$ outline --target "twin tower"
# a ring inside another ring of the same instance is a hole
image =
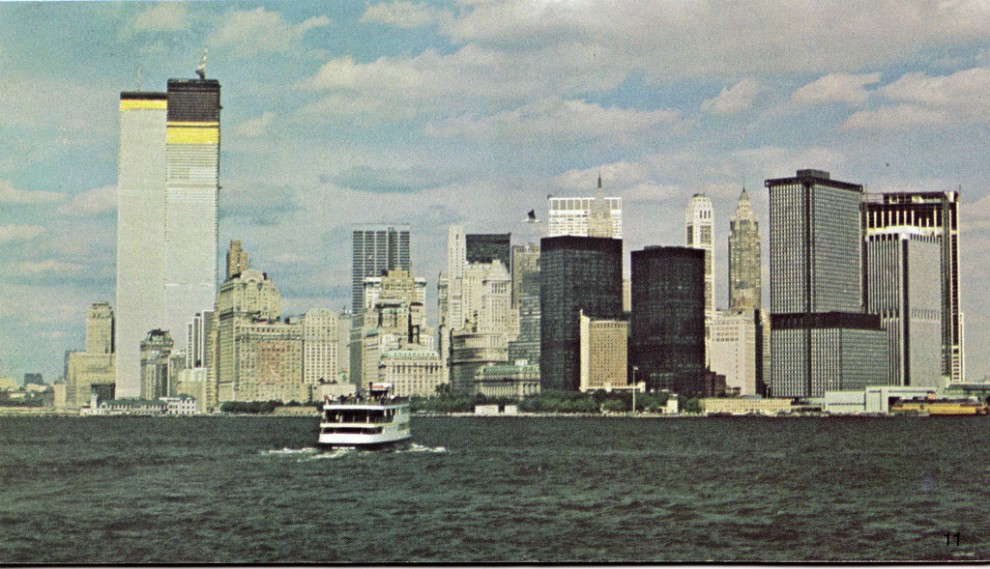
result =
[[[216,79],[169,79],[166,92],[122,92],[120,96],[120,132],[118,198],[117,270],[115,336],[118,398],[140,397],[140,342],[151,330],[169,330],[179,349],[185,349],[185,328],[197,313],[211,309],[216,299],[217,236],[220,134],[220,84]]]

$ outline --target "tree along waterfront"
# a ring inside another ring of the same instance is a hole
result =
[[[481,394],[473,395],[454,392],[441,388],[436,395],[429,397],[415,397],[410,399],[410,407],[413,412],[436,413],[440,414],[473,412],[475,405],[517,405],[520,412],[539,413],[579,414],[596,413],[618,413],[629,412],[632,407],[632,393],[625,391],[607,392],[603,389],[588,393],[548,390],[519,399],[508,397],[487,397]],[[637,393],[636,398],[636,411],[642,413],[662,413],[671,394],[663,392]],[[678,405],[682,412],[691,413],[700,412],[699,400],[678,395]]]

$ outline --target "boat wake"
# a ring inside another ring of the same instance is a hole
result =
[[[306,455],[317,453],[318,449],[310,447],[310,448],[293,449],[287,448],[272,450],[267,450],[261,451],[261,456],[283,456]]]
[[[411,443],[408,448],[403,449],[396,452],[417,453],[446,453],[447,449],[441,446],[437,447],[429,447],[415,443]]]

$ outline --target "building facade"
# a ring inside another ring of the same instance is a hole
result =
[[[300,323],[303,329],[303,380],[306,385],[314,386],[322,382],[336,381],[339,376],[338,362],[340,358],[338,337],[338,315],[329,309],[320,308],[307,311]]]
[[[364,308],[364,278],[369,277],[377,277],[392,269],[400,269],[411,272],[410,247],[410,232],[408,224],[354,224],[352,232],[352,310],[356,313]]]
[[[906,227],[897,228],[889,227],[885,230],[869,229],[866,236],[866,292],[867,308],[870,313],[879,315],[887,334],[889,385],[907,386],[940,387],[943,368],[940,262],[941,236],[921,233]]]
[[[185,325],[196,313],[210,308],[216,295],[217,247],[217,213],[219,182],[220,110],[220,83],[211,79],[170,79],[165,93],[123,92],[120,96],[120,139],[118,187],[117,285],[115,338],[118,352],[117,381],[122,396],[134,397],[140,394],[140,343],[150,329],[164,329],[179,334],[179,349],[185,349]]]
[[[863,222],[867,240],[871,235],[899,229],[922,235],[938,236],[940,240],[939,275],[941,290],[941,327],[942,375],[949,377],[952,382],[961,382],[965,380],[963,318],[960,302],[959,249],[959,237],[960,229],[958,213],[960,194],[952,191],[942,192],[913,192],[878,194],[867,194],[864,205]]]
[[[625,386],[629,383],[628,346],[629,329],[627,320],[615,320],[593,319],[581,313],[579,317],[580,321],[580,391],[591,391]]]
[[[593,210],[599,211],[604,211],[601,205],[606,204],[610,222],[609,237],[616,239],[622,239],[622,199],[618,197],[602,197],[600,176],[599,175],[598,191],[599,197],[564,197],[560,198],[548,197],[548,237],[569,236],[589,237],[589,222]],[[596,222],[595,236],[604,237],[600,222]],[[600,205],[597,210],[595,206],[596,202]]]
[[[471,263],[490,263],[495,260],[499,260],[507,269],[511,268],[511,250],[510,246],[511,233],[502,234],[465,234],[465,246],[466,262]]]
[[[742,396],[763,395],[765,391],[763,376],[764,350],[763,324],[760,311],[749,309],[740,309],[717,310],[713,322],[710,346],[710,367],[712,371],[725,375],[727,388],[732,392]]]
[[[698,193],[694,195],[690,201],[685,211],[686,246],[704,251],[705,336],[707,344],[710,337],[710,329],[715,310],[714,299],[714,218],[712,202],[706,195]]]
[[[636,382],[645,382],[648,390],[668,390],[687,395],[703,392],[705,356],[704,317],[705,309],[704,281],[705,251],[696,248],[651,246],[632,253],[631,270],[632,313],[630,318],[631,332],[631,360],[636,372]]]
[[[729,252],[729,308],[734,310],[761,309],[762,304],[761,275],[761,241],[758,222],[752,208],[750,199],[744,187],[740,195],[735,213],[730,219],[730,232],[728,244]]]
[[[541,239],[540,276],[540,355],[541,389],[577,391],[580,385],[580,315],[582,311],[590,318],[609,319],[620,319],[622,315],[622,239],[592,237],[560,236]]]
[[[142,382],[141,389],[142,399],[156,399],[169,396],[170,358],[174,345],[173,341],[168,331],[156,330],[149,331],[146,337],[141,343],[141,374]]]
[[[524,360],[531,364],[538,366],[540,359],[540,290],[539,245],[531,244],[514,248],[513,275],[513,309],[517,310],[518,326],[518,336],[509,342],[508,357],[510,362]]]
[[[71,352],[67,354],[65,374],[66,382],[66,407],[76,411],[87,403],[94,386],[109,386],[113,392],[116,375],[116,356],[114,352],[113,332],[114,328],[114,313],[108,302],[98,302],[90,305],[87,315],[86,332],[86,352]]]
[[[770,194],[771,375],[768,387],[770,395],[776,397],[821,397],[826,390],[859,389],[866,385],[883,384],[887,381],[886,335],[877,316],[864,313],[862,233],[860,218],[862,186],[830,179],[829,172],[800,169],[794,177],[765,180]]]

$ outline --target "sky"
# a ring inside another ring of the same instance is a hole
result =
[[[594,196],[599,173],[607,195],[623,197],[624,255],[648,245],[684,245],[684,211],[693,193],[706,193],[714,202],[716,305],[727,306],[727,227],[744,186],[762,225],[765,302],[768,295],[768,229],[766,178],[788,177],[804,167],[830,171],[834,179],[863,184],[868,192],[960,190],[962,298],[968,379],[979,380],[990,372],[990,266],[990,1],[654,1],[556,0],[423,2],[347,0],[336,2],[0,2],[0,377],[40,371],[49,383],[62,375],[66,350],[84,350],[86,310],[93,301],[114,301],[120,90],[164,91],[168,78],[192,78],[204,48],[208,48],[207,76],[222,83],[220,259],[231,239],[242,239],[253,267],[267,272],[281,292],[284,316],[319,307],[342,309],[350,302],[350,230],[353,223],[410,223],[413,272],[428,281],[428,317],[436,325],[436,277],[445,267],[447,226],[461,223],[469,233],[511,232],[516,245],[539,240],[547,225],[522,223],[531,208],[545,220],[548,196]]]

